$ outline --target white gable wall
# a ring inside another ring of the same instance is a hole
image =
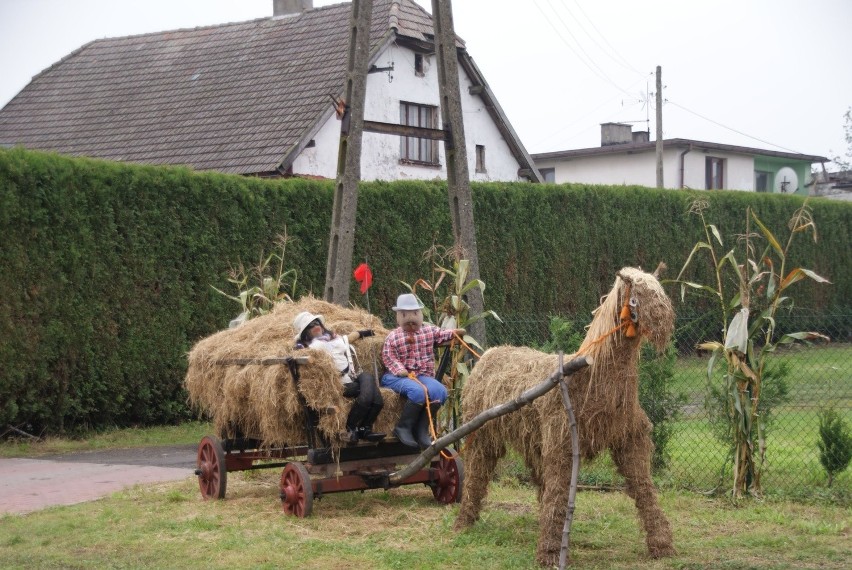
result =
[[[555,183],[575,182],[580,183],[610,185],[637,185],[656,188],[656,154],[652,151],[634,154],[620,153],[616,154],[580,157],[555,160],[540,160],[535,162],[538,168],[554,168]],[[706,153],[700,150],[691,150],[684,155],[684,187],[694,189],[704,189],[706,184],[705,168],[707,156],[725,159],[724,188],[754,191],[754,162],[751,156],[716,152]],[[681,183],[680,159],[685,149],[681,148],[664,149],[663,158],[664,188],[679,188]]]
[[[439,92],[436,57],[424,55],[424,77],[418,77],[414,70],[414,51],[392,44],[377,60],[377,66],[383,67],[394,61],[393,79],[390,83],[386,72],[368,74],[365,119],[380,122],[400,124],[400,101],[439,107]],[[460,66],[459,75],[470,178],[473,181],[515,181],[519,179],[517,173],[520,166],[487,111],[481,98],[469,94],[468,88],[472,83]],[[435,167],[405,164],[400,164],[400,142],[398,136],[364,132],[362,142],[361,180],[435,179],[446,179],[446,162],[442,141],[438,144],[440,166]],[[293,173],[336,178],[340,122],[333,113],[314,138],[315,146],[304,150],[293,163]],[[475,173],[476,145],[485,146],[485,173]],[[440,117],[436,128],[441,128]]]

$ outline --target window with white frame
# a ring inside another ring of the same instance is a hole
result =
[[[400,137],[400,152],[401,160],[421,164],[438,165],[438,146],[437,141],[429,139],[413,137]],[[437,107],[405,102],[400,102],[400,125],[413,126],[432,129],[436,128],[437,116]]]
[[[539,168],[539,172],[542,177],[544,183],[555,183],[555,168]]]

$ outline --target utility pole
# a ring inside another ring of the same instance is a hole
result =
[[[345,306],[349,299],[349,287],[354,245],[355,224],[361,164],[361,147],[363,130],[367,72],[370,54],[370,31],[373,2],[369,0],[353,0],[350,22],[350,45],[348,57],[346,85],[338,157],[338,162],[324,292],[324,300]]]
[[[447,166],[448,196],[455,244],[461,248],[470,264],[469,279],[479,279],[478,259],[458,73],[458,57],[450,0],[432,0],[433,14],[443,130],[363,120],[369,59],[369,38],[373,0],[353,0],[345,98],[339,108],[342,113],[341,132],[324,295],[325,300],[342,305],[347,305],[353,251],[362,137],[364,131],[444,141]],[[467,300],[473,316],[484,312],[483,295],[478,287],[468,293]],[[472,324],[470,332],[483,346],[486,342],[484,321]]]
[[[475,233],[472,196],[470,185],[458,73],[458,59],[451,4],[451,0],[432,0],[432,13],[434,25],[440,95],[440,105],[443,127],[446,134],[444,144],[447,166],[448,197],[455,243],[461,247],[470,264],[470,279],[479,279],[478,256]],[[469,293],[467,299],[472,315],[481,314],[485,308],[481,290],[475,286]],[[486,344],[484,319],[471,325],[469,333],[482,345]]]
[[[664,188],[663,163],[663,145],[662,122],[662,89],[661,66],[657,66],[656,69],[656,188]]]

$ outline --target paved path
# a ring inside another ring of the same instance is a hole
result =
[[[96,499],[136,484],[182,480],[194,476],[196,445],[102,451],[57,455],[36,459],[22,458],[0,459],[0,513],[27,513],[50,506],[73,504]]]

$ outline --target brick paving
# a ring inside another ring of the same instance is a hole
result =
[[[112,493],[137,484],[153,483],[182,480],[194,476],[192,468],[182,467],[158,467],[147,465],[109,464],[34,459],[0,459],[0,514],[13,513],[22,514],[57,505],[68,505],[97,499]]]

